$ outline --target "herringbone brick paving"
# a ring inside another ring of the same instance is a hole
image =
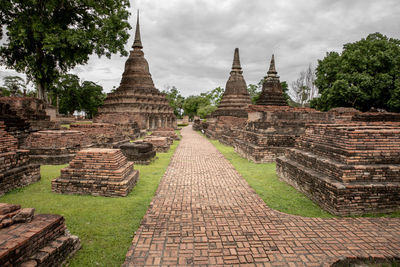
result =
[[[400,218],[339,218],[331,219],[309,218],[284,214],[270,209],[233,167],[213,145],[189,127],[185,127],[182,131],[182,139],[160,184],[156,194],[134,238],[123,266],[170,266],[201,265],[205,266],[220,265],[279,266],[328,266],[343,257],[400,257]]]

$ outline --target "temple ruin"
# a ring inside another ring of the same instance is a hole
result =
[[[133,169],[133,162],[128,162],[126,158],[119,149],[93,148],[80,150],[74,159],[70,162],[69,166],[61,170],[61,176],[52,181],[52,190],[56,193],[101,196],[108,196],[112,197],[127,196],[136,183],[139,177],[139,171]]]
[[[176,118],[171,108],[165,95],[155,88],[149,69],[148,63],[144,56],[140,34],[139,19],[138,13],[134,44],[130,55],[125,64],[125,70],[122,76],[120,85],[115,91],[108,94],[104,102],[103,106],[99,108],[98,115],[95,119],[96,122],[101,122],[117,124],[122,124],[137,123],[140,129],[155,129],[161,127],[169,127],[176,128]]]
[[[257,99],[256,104],[257,105],[283,106],[288,106],[287,102],[284,97],[282,88],[279,77],[276,70],[275,65],[274,55],[272,55],[269,69],[263,83],[262,91],[259,98]]]
[[[34,214],[35,208],[23,208],[19,205],[4,203],[0,203],[0,266],[39,266],[43,267],[52,266],[60,266],[78,250],[80,249],[80,239],[76,236],[70,235],[67,229],[62,216],[50,214]]]

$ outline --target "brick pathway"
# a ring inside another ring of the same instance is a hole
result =
[[[189,125],[182,130],[183,137],[161,182],[157,192],[134,238],[123,266],[210,265],[227,265],[248,264],[252,266],[314,266],[329,265],[343,257],[400,257],[400,219],[376,218],[358,218],[330,219],[308,218],[284,214],[270,209],[224,157],[203,137],[194,132]]]

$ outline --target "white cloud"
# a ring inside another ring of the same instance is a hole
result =
[[[141,33],[145,56],[149,63],[151,73],[157,89],[163,90],[167,85],[175,86],[186,96],[203,92],[225,84],[230,72],[234,48],[239,47],[244,77],[248,83],[257,83],[266,74],[271,54],[275,54],[276,66],[282,81],[286,80],[289,84],[296,79],[299,73],[311,63],[316,66],[318,59],[322,59],[327,51],[341,51],[343,44],[356,41],[374,32],[380,32],[391,37],[400,39],[399,23],[400,5],[399,0],[383,0],[379,1],[367,0],[308,0],[254,0],[250,1],[230,0],[215,1],[211,0],[169,0],[137,1],[132,1],[130,22],[132,27],[131,38],[125,47],[129,51],[132,44],[136,19],[136,8],[140,9]],[[72,72],[78,74],[83,79],[98,82],[108,91],[119,85],[126,58],[115,55],[111,59],[92,57],[87,65],[77,67]],[[0,75],[4,76],[5,72],[4,68],[0,68]]]

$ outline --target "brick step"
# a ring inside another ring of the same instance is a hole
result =
[[[50,241],[44,246],[37,250],[37,252],[30,257],[19,266],[23,267],[41,267],[62,266],[68,258],[72,257],[81,247],[79,239],[77,236],[73,236],[68,233],[54,239]]]
[[[39,215],[35,215],[32,221],[28,223],[18,223],[2,229],[0,231],[0,266],[17,266],[28,259],[37,252],[38,249],[44,247],[50,241],[59,237],[65,233],[65,228],[64,219],[61,215],[41,214]]]
[[[352,182],[356,181],[361,182],[400,182],[400,165],[380,164],[370,164],[366,165],[360,164],[354,165],[344,164],[334,159],[322,155],[318,155],[308,151],[300,150],[296,148],[292,148],[286,152],[285,157],[300,164],[305,168],[310,168],[321,174],[342,182]]]

